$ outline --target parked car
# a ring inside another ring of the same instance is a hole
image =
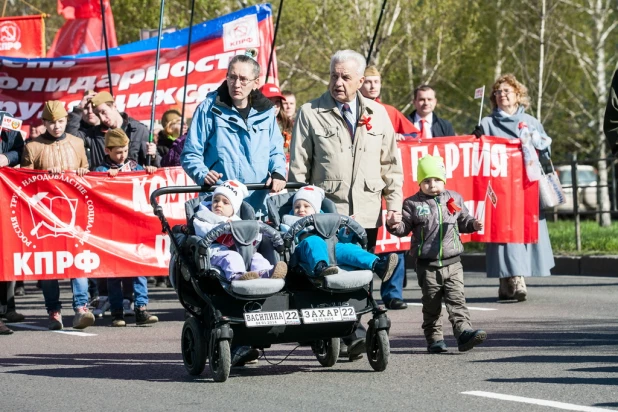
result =
[[[577,170],[578,198],[579,202],[579,211],[586,211],[597,210],[598,204],[597,187],[597,171],[593,166],[587,165],[578,165]],[[571,165],[562,165],[554,167],[557,173],[565,194],[566,199],[566,203],[557,207],[556,211],[564,213],[574,213],[573,200],[572,177],[572,169]]]

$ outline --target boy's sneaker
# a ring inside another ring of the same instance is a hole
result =
[[[333,275],[338,273],[338,267],[333,265],[329,266],[326,262],[327,261],[321,261],[316,264],[316,265],[314,269],[314,275],[319,277]]]
[[[62,316],[60,311],[51,311],[53,312],[49,312],[49,318],[48,329],[51,330],[61,330],[63,329]]]
[[[95,321],[95,317],[93,313],[89,312],[88,308],[85,306],[75,309],[75,315],[73,321],[73,329],[83,329],[93,325]]]
[[[287,273],[287,265],[284,261],[279,261],[274,267],[271,278],[274,279],[283,279],[286,277]]]
[[[107,296],[100,296],[94,304],[92,305],[94,308],[92,312],[94,316],[99,318],[103,317],[104,313],[109,310],[111,305]]]
[[[129,317],[135,316],[135,312],[134,311],[131,307],[131,301],[127,299],[124,299],[123,302],[123,312],[124,316],[131,316]]]
[[[122,327],[126,326],[126,323],[124,319],[124,314],[123,310],[118,310],[120,311],[113,311],[111,312],[112,320],[112,327]]]
[[[153,315],[148,312],[145,306],[140,308],[135,307],[136,324],[139,325],[153,324],[158,322],[158,317]]]
[[[398,263],[399,256],[395,253],[391,253],[384,259],[378,257],[374,264],[372,269],[374,273],[376,273],[380,279],[384,282],[388,281],[391,277]]]
[[[447,346],[444,340],[440,340],[438,341],[431,343],[433,344],[428,345],[427,349],[429,353],[442,353],[447,352]]]
[[[462,332],[457,341],[459,351],[462,352],[469,351],[475,346],[483,343],[487,336],[486,332],[482,330],[467,330]]]

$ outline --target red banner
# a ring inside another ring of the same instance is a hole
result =
[[[157,92],[153,100],[153,85],[155,77],[156,38],[146,40],[111,50],[111,80],[117,107],[137,120],[150,121],[152,102],[156,103],[156,117],[158,120],[167,109],[181,107],[184,93],[186,89],[186,113],[189,118],[199,103],[204,100],[207,93],[219,87],[225,77],[230,59],[237,54],[244,54],[249,47],[258,50],[257,60],[262,69],[260,77],[264,80],[272,43],[273,31],[270,5],[255,6],[194,26],[189,65],[186,64],[188,28],[162,36],[160,63],[157,79]],[[65,103],[69,111],[80,102],[86,90],[109,90],[109,82],[104,51],[91,54],[53,59],[0,59],[0,110],[6,111],[23,120],[25,124],[38,124],[44,102],[48,100],[59,100]],[[269,81],[277,82],[277,70],[271,70]],[[188,82],[185,90],[184,75],[188,71]]]
[[[34,58],[45,57],[45,43],[44,20],[42,15],[33,15],[31,16],[19,16],[0,18],[0,56]]]
[[[427,154],[438,155],[444,159],[447,173],[447,181],[446,188],[460,193],[470,214],[485,224],[484,230],[470,235],[461,235],[462,241],[468,241],[510,243],[537,243],[538,237],[539,196],[538,182],[531,182],[526,178],[519,139],[508,139],[484,136],[481,140],[473,136],[461,136],[424,140],[411,140],[398,143],[404,172],[404,198],[410,197],[419,191],[416,175],[418,160]],[[388,233],[383,227],[379,230],[376,253],[410,249],[410,238],[399,238]]]
[[[0,171],[0,196],[8,202],[0,213],[2,271],[0,273],[0,281],[14,279],[23,280],[86,277],[141,276],[166,276],[169,257],[169,237],[161,232],[161,226],[149,203],[149,196],[156,189],[167,186],[182,186],[194,184],[180,167],[159,170],[151,176],[143,172],[122,173],[112,179],[104,173],[91,173],[81,178],[71,171],[56,176],[45,172],[3,167]],[[186,223],[184,204],[193,194],[166,195],[158,199],[171,225]]]

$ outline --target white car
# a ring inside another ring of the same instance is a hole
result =
[[[585,165],[578,165],[577,170],[578,198],[579,202],[579,211],[586,211],[597,210],[598,204],[597,187],[597,171],[593,166]],[[557,207],[555,211],[569,213],[574,213],[573,200],[572,177],[572,169],[571,165],[563,165],[554,167],[557,173],[565,194],[566,199],[566,203]]]

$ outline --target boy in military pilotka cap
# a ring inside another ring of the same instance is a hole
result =
[[[412,232],[411,254],[416,260],[416,271],[419,285],[422,289],[423,319],[422,325],[430,353],[440,353],[448,351],[443,338],[441,317],[443,296],[460,352],[467,351],[486,340],[486,332],[472,329],[469,312],[465,302],[463,270],[460,259],[463,247],[458,233],[470,233],[483,229],[483,224],[470,216],[459,193],[453,191],[445,190],[446,174],[444,163],[441,157],[426,155],[418,161],[417,178],[420,188],[419,192],[405,200],[403,204],[403,214],[397,213],[386,222],[388,231],[402,238]]]
[[[25,146],[21,164],[21,168],[40,170],[46,170],[54,174],[70,171],[74,171],[81,176],[88,173],[88,164],[83,141],[79,138],[65,132],[68,115],[61,101],[46,101],[42,116],[46,132],[34,139]],[[71,280],[73,295],[73,307],[75,314],[73,321],[73,328],[82,329],[94,324],[95,319],[93,314],[88,311],[88,278],[77,278]],[[63,328],[59,287],[58,280],[42,280],[41,284],[49,317],[48,329],[59,330]]]
[[[107,279],[108,297],[99,296],[98,303],[108,300],[112,319],[112,327],[122,327],[127,325],[124,319],[126,309],[128,315],[133,313],[130,309],[130,302],[125,309],[121,282],[132,282],[136,322],[137,325],[152,324],[158,322],[158,318],[147,311],[148,297],[147,281],[146,277],[139,277],[125,278],[115,277]],[[114,177],[120,172],[141,171],[145,170],[149,173],[153,173],[157,168],[153,166],[145,166],[145,169],[135,161],[128,158],[128,151],[129,139],[121,128],[115,128],[107,131],[105,135],[105,150],[106,156],[103,163],[94,170],[98,172],[108,172],[109,176]]]
[[[128,158],[129,150],[129,139],[124,131],[120,128],[115,128],[107,131],[105,135],[105,157],[103,163],[94,170],[97,172],[108,172],[110,177],[116,176],[119,172],[140,171],[144,170],[150,174],[155,172],[157,168],[153,166],[140,166],[135,160]]]

